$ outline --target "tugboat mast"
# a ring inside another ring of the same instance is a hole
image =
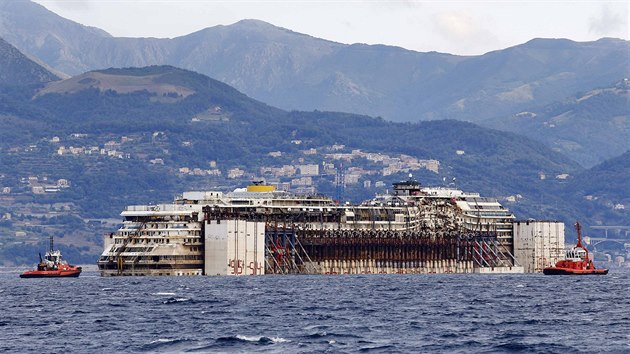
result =
[[[579,222],[580,221],[576,221],[575,226],[577,233],[578,237],[578,241],[576,247],[585,248],[582,246],[581,239],[581,226]]]

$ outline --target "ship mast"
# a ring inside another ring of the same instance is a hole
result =
[[[587,262],[589,262],[590,259],[588,249],[587,249],[582,245],[581,240],[581,226],[578,220],[576,222],[575,226],[577,231],[578,236],[578,240],[577,244],[575,248],[580,248],[584,250],[585,252],[585,259],[583,259]]]
[[[576,247],[585,248],[582,246],[581,239],[581,226],[579,222],[580,221],[576,221],[575,226],[577,233],[578,237],[578,241]]]

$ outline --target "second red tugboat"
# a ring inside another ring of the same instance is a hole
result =
[[[608,273],[608,269],[597,269],[591,259],[590,261],[588,250],[581,244],[581,227],[578,221],[575,225],[578,236],[578,241],[576,246],[566,252],[566,258],[557,262],[555,266],[547,267],[543,269],[543,274],[548,275],[605,275]]]
[[[42,278],[65,277],[78,277],[82,271],[82,267],[74,266],[69,264],[61,258],[61,252],[58,250],[54,250],[53,245],[53,238],[51,235],[50,240],[50,250],[46,253],[44,258],[42,259],[40,252],[40,262],[37,267],[37,270],[26,271],[19,276],[22,278]]]

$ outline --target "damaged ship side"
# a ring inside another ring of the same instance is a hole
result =
[[[328,197],[295,194],[277,191],[271,186],[256,184],[245,190],[224,194],[220,192],[186,192],[173,203],[151,206],[129,206],[123,213],[123,226],[114,233],[105,235],[105,249],[98,262],[102,276],[127,275],[242,275],[277,274],[377,274],[503,272],[523,272],[513,258],[512,221],[514,216],[496,200],[450,188],[424,188],[416,181],[410,180],[394,184],[394,194],[381,196],[357,205],[340,205]]]

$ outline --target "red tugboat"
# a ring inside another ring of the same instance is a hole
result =
[[[542,270],[545,275],[605,275],[608,273],[608,269],[596,269],[593,261],[589,259],[589,254],[587,249],[581,244],[581,227],[578,221],[575,225],[578,236],[578,240],[576,246],[572,249],[567,251],[565,259],[557,262],[555,266],[547,267]]]
[[[25,272],[20,275],[20,278],[43,278],[66,277],[78,277],[82,271],[81,267],[70,265],[61,258],[61,252],[58,250],[54,250],[53,243],[53,238],[51,235],[50,240],[50,250],[45,255],[43,260],[40,252],[40,261],[37,267],[37,270],[30,270]]]

